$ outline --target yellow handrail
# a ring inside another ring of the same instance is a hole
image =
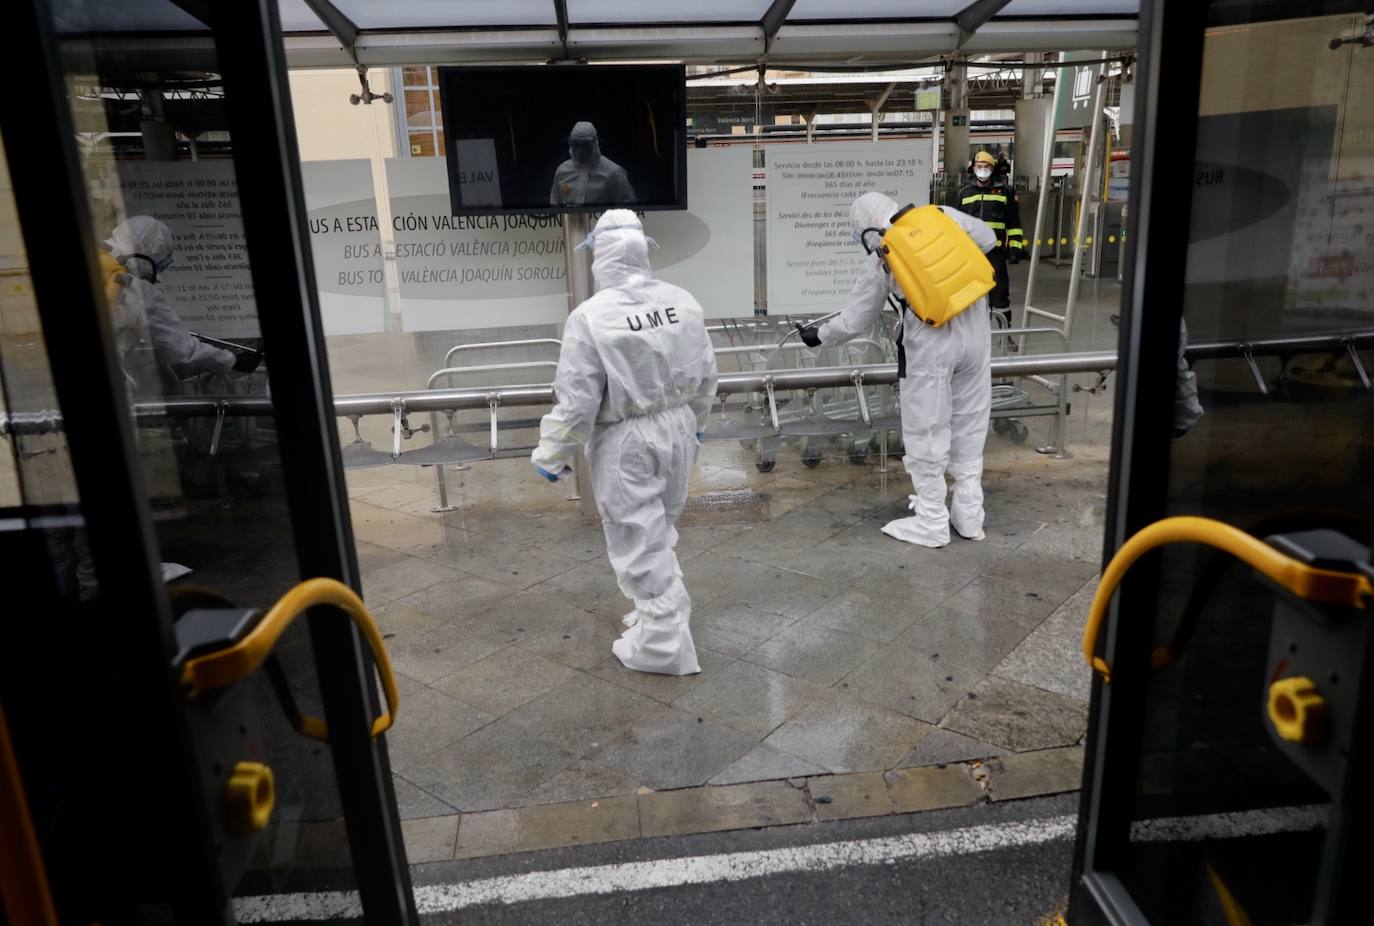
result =
[[[1202,543],[1230,553],[1270,579],[1305,600],[1357,608],[1367,608],[1374,597],[1374,584],[1364,575],[1314,568],[1291,558],[1251,535],[1223,522],[1195,516],[1177,516],[1164,519],[1148,526],[1133,536],[1117,551],[1104,572],[1091,605],[1083,640],[1083,654],[1086,661],[1108,683],[1111,679],[1111,669],[1105,660],[1096,656],[1097,642],[1103,620],[1116,589],[1127,571],[1141,556],[1163,545],[1179,542]],[[1157,668],[1170,663],[1174,656],[1167,645],[1153,650],[1151,666]]]
[[[386,731],[393,723],[399,701],[393,670],[375,621],[363,602],[350,587],[334,579],[314,578],[302,582],[283,595],[243,639],[230,647],[188,660],[183,669],[181,681],[190,698],[232,684],[244,678],[261,664],[294,619],[311,607],[326,605],[338,608],[355,622],[373,652],[388,708],[374,721],[371,732],[374,737]],[[324,741],[328,738],[326,720],[302,715],[299,730],[304,735]]]

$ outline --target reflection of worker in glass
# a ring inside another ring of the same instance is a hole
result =
[[[574,126],[568,138],[570,156],[556,170],[550,196],[550,205],[617,204],[632,204],[637,200],[625,169],[601,154],[596,127],[591,122],[579,121]]]
[[[124,269],[127,275],[115,290],[114,321],[117,345],[121,352],[121,362],[127,363],[129,350],[143,339],[152,346],[158,364],[166,366],[179,380],[202,372],[253,371],[261,355],[254,352],[236,353],[204,343],[188,330],[171,305],[159,280],[159,274],[167,270],[173,259],[174,238],[166,225],[150,216],[134,216],[117,226],[104,244],[107,251]]]
[[[1181,319],[1176,365],[1176,377],[1173,422],[1173,437],[1178,438],[1184,435],[1201,420],[1205,411],[1199,400],[1197,377],[1189,365],[1186,356],[1188,337],[1185,321]]]

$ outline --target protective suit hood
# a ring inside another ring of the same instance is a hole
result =
[[[632,211],[624,209],[611,209],[602,215],[589,237],[594,256],[592,270],[598,291],[623,285],[637,278],[653,278],[648,256],[648,241],[638,216]]]
[[[856,238],[866,228],[874,228],[885,230],[889,227],[891,218],[898,210],[898,205],[890,196],[877,192],[869,192],[859,196],[851,206],[850,217]]]
[[[172,256],[174,241],[172,234],[165,224],[147,215],[132,216],[115,228],[105,243],[115,258],[121,261],[132,274],[143,279],[152,279],[155,275],[155,267],[148,265],[148,261],[140,258],[149,258],[157,265],[162,265]]]
[[[569,135],[570,156],[582,166],[594,165],[601,157],[598,134],[594,125],[587,121],[578,121],[574,126]],[[571,147],[576,143],[589,144],[592,152],[585,162],[578,162],[576,156],[572,154]]]

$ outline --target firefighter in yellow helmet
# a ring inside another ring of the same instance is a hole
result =
[[[973,161],[973,180],[960,191],[957,205],[960,210],[980,219],[993,229],[998,238],[998,246],[987,255],[995,270],[996,285],[989,295],[989,307],[1001,311],[1010,324],[1010,299],[1007,261],[1018,261],[1024,250],[1024,236],[1015,192],[1006,178],[999,178],[996,173],[996,159],[988,151],[979,151]]]

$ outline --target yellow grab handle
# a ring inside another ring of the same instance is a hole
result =
[[[1143,555],[1163,545],[1179,542],[1203,543],[1229,553],[1304,600],[1364,609],[1374,595],[1374,587],[1368,577],[1358,574],[1315,568],[1290,558],[1257,538],[1223,522],[1195,516],[1177,516],[1161,520],[1143,529],[1132,537],[1117,551],[1104,572],[1091,605],[1083,640],[1083,655],[1088,664],[1102,676],[1104,682],[1110,682],[1111,669],[1106,661],[1095,655],[1101,626],[1115,591],[1128,569]],[[1174,656],[1166,645],[1152,652],[1151,666],[1157,668],[1169,663]]]
[[[394,719],[399,699],[392,667],[374,619],[359,596],[348,586],[334,579],[314,578],[302,582],[283,595],[250,632],[239,642],[222,650],[188,660],[183,669],[181,680],[191,698],[234,683],[244,678],[261,664],[294,619],[311,607],[326,605],[338,608],[354,621],[371,648],[381,680],[388,709],[374,721],[371,733],[375,737],[389,729]],[[321,718],[302,716],[299,730],[303,735],[324,741],[328,736],[327,723]]]

